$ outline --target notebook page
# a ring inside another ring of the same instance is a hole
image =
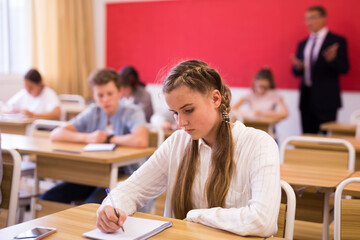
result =
[[[146,239],[158,233],[167,228],[172,226],[172,223],[168,221],[163,221],[148,219],[139,218],[128,216],[123,226],[125,231],[123,233],[121,229],[114,233],[105,233],[101,232],[98,228],[88,232],[84,233],[83,236],[89,238],[103,240],[101,239],[112,240],[127,240],[131,239],[138,240]]]
[[[102,144],[98,143],[96,144],[87,144],[83,149],[83,151],[113,151],[115,149],[116,145],[117,144],[108,144],[106,143]]]

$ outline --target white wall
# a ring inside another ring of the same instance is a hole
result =
[[[0,100],[1,102],[5,102],[8,99],[19,90],[23,87],[23,76],[21,75],[8,75],[0,74]]]

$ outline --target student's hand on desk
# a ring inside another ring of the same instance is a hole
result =
[[[87,137],[87,143],[105,143],[107,139],[108,134],[105,132],[98,130],[88,134]]]
[[[127,217],[125,213],[119,209],[117,209],[118,213],[120,214],[120,218],[118,218],[115,214],[114,209],[111,205],[106,205],[99,211],[98,212],[96,222],[97,227],[102,231],[107,233],[114,232],[120,228],[124,223]]]
[[[32,118],[30,117],[34,117],[34,114],[31,112],[25,109],[24,109],[20,111],[22,112],[21,113],[25,115],[26,116]]]

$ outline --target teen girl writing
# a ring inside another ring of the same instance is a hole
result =
[[[281,196],[279,159],[278,148],[275,142],[269,135],[262,131],[245,127],[241,122],[229,123],[230,101],[230,91],[223,82],[218,72],[199,60],[189,60],[179,64],[170,71],[163,84],[163,91],[168,107],[172,112],[181,130],[174,132],[151,157],[148,161],[139,168],[130,178],[113,189],[111,193],[120,214],[120,218],[116,217],[110,200],[106,197],[97,213],[97,227],[104,232],[113,232],[120,228],[126,219],[126,215],[134,213],[137,209],[167,190],[164,214],[166,216],[204,224],[212,227],[226,230],[241,235],[251,235],[267,237],[277,232],[277,220]]]

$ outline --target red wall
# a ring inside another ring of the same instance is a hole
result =
[[[160,83],[165,71],[181,60],[195,58],[203,60],[218,69],[229,86],[250,87],[251,80],[259,68],[267,66],[273,69],[278,88],[296,89],[300,80],[291,75],[291,64],[290,55],[296,52],[297,43],[308,35],[307,30],[304,25],[304,13],[308,6],[319,4],[323,5],[328,11],[328,25],[331,30],[346,37],[348,41],[348,49],[351,69],[348,74],[342,77],[341,85],[343,90],[360,90],[360,46],[360,0],[320,0],[316,1],[304,0],[300,1],[278,0],[184,0],[178,1],[143,2],[108,3],[106,7],[107,12],[106,27],[106,63],[107,67],[118,69],[127,64],[135,66],[138,70],[143,81],[149,83]]]

